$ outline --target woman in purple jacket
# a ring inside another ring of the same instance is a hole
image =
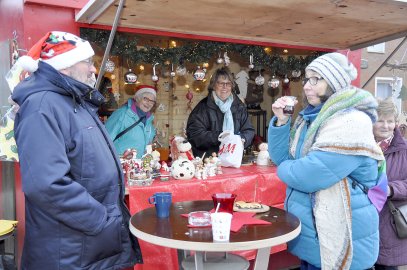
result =
[[[374,125],[373,129],[375,138],[384,153],[386,161],[388,181],[389,181],[388,190],[388,200],[392,201],[396,207],[407,203],[407,142],[402,136],[397,125],[397,109],[393,102],[391,97],[382,101],[379,101],[379,105],[377,109],[379,119]],[[379,256],[375,268],[377,270],[383,270],[406,269],[407,265],[407,239],[399,239],[396,234],[394,226],[392,223],[392,217],[387,204],[380,213],[380,219],[379,223],[380,233],[380,247]]]

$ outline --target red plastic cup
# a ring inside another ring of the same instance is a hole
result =
[[[237,196],[236,194],[226,193],[216,193],[212,195],[212,198],[214,205],[215,210],[219,202],[220,204],[218,212],[226,212],[232,214],[233,214],[233,207],[235,200]]]

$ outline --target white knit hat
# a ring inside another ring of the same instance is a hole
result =
[[[57,70],[65,69],[72,66],[81,61],[88,59],[94,55],[94,51],[89,42],[67,32],[53,31],[48,33],[39,40],[29,51],[26,56],[20,57],[17,62],[25,71],[34,72],[38,69],[38,61],[43,61],[55,68]]]
[[[145,85],[140,85],[136,87],[136,91],[134,96],[140,96],[145,93],[149,93],[154,95],[156,98],[156,94],[157,90],[153,86]]]
[[[351,85],[351,81],[357,78],[357,71],[351,62],[349,62],[346,56],[342,54],[334,52],[335,53],[329,53],[321,56],[312,61],[306,68],[306,70],[312,70],[316,72],[322,76],[327,82],[334,92],[336,92],[347,88]]]

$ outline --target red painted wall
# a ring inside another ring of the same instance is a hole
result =
[[[79,35],[79,29],[75,22],[75,13],[74,9],[68,8],[57,7],[47,6],[35,4],[26,4],[24,7],[24,42],[29,50],[36,42],[48,32],[53,30],[64,31],[70,32],[74,34]]]

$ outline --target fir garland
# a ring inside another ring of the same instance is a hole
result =
[[[170,62],[183,65],[187,62],[197,65],[208,61],[220,52],[234,52],[247,59],[252,55],[257,70],[268,69],[271,73],[281,77],[288,75],[291,76],[292,71],[300,71],[303,75],[306,66],[314,59],[323,54],[322,52],[313,52],[309,55],[305,57],[299,56],[291,56],[283,57],[277,54],[268,54],[262,46],[241,44],[207,41],[202,40],[198,41],[195,40],[187,41],[181,47],[168,48],[164,48],[148,46],[141,48],[137,48],[138,41],[136,36],[132,34],[117,32],[113,41],[111,51],[111,55],[120,55],[134,63],[158,63],[162,64]],[[104,49],[106,48],[110,31],[97,29],[81,28],[80,33],[81,37],[97,44]]]

